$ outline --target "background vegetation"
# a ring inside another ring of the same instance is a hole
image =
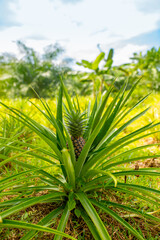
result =
[[[82,71],[74,71],[71,67],[74,60],[69,58],[64,59],[62,58],[64,50],[59,44],[50,45],[45,48],[43,54],[39,54],[34,49],[27,47],[22,41],[17,41],[17,44],[20,54],[19,58],[8,53],[0,54],[0,97],[9,97],[13,98],[22,97],[22,98],[27,97],[31,98],[36,96],[31,87],[42,97],[45,98],[55,97],[57,93],[57,88],[60,81],[60,76],[62,77],[69,90],[69,91],[73,96],[75,91],[78,94],[83,96],[90,95],[102,92],[110,85],[112,81],[116,78],[115,91],[118,91],[126,80],[127,78],[132,86],[138,76],[143,77],[139,86],[136,92],[137,97],[141,96],[150,91],[159,92],[160,88],[160,49],[153,48],[149,50],[144,54],[140,53],[135,53],[131,58],[131,63],[126,63],[116,67],[113,63],[114,51],[112,48],[108,53],[101,51],[97,57],[91,62],[84,60],[76,64],[82,66]]]

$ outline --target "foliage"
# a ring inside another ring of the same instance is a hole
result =
[[[138,75],[143,78],[139,87],[139,96],[142,96],[144,93],[144,83],[146,87],[146,91],[153,90],[159,91],[160,87],[160,49],[153,48],[144,54],[140,53],[134,53],[133,57],[129,58],[133,61],[130,63],[125,63],[119,66],[113,66],[113,49],[110,49],[107,59],[105,60],[106,64],[99,69],[99,64],[103,59],[106,53],[101,52],[93,62],[85,61],[87,60],[82,60],[81,63],[77,63],[77,64],[89,69],[93,71],[90,73],[85,72],[81,78],[82,82],[90,81],[90,83],[93,83],[94,89],[93,91],[96,92],[100,88],[101,93],[104,85],[107,87],[110,83],[115,77],[117,80],[115,84],[115,89],[119,90],[128,78],[130,85],[127,85],[129,89],[134,83]]]
[[[144,79],[143,83],[145,83],[146,84],[148,88],[158,90],[160,90],[160,47],[157,49],[153,47],[150,51],[149,49],[146,54],[142,54],[142,52],[138,53],[140,54],[135,53],[133,57],[130,59],[132,59],[135,66],[135,70],[141,75],[142,75]]]
[[[63,58],[60,62],[60,57],[64,51],[58,44],[47,46],[42,54],[37,53],[34,49],[27,47],[22,41],[17,41],[17,45],[20,53],[21,58],[20,59],[11,54],[5,53],[0,56],[0,91],[1,97],[36,97],[36,94],[32,91],[31,86],[34,88],[37,93],[41,95],[41,97],[46,98],[54,97],[57,95],[57,91],[60,81],[60,75],[62,75],[69,92],[72,96],[76,93],[83,96],[92,95],[96,96],[96,94],[104,92],[106,88],[108,88],[112,81],[116,78],[115,87],[114,91],[117,92],[123,85],[126,80],[129,80],[128,90],[134,84],[137,76],[142,77],[142,80],[136,92],[136,100],[151,90],[159,91],[160,87],[160,49],[153,48],[149,50],[144,54],[142,52],[133,54],[133,57],[129,58],[133,61],[130,63],[126,63],[116,66],[113,63],[113,56],[114,50],[110,49],[107,55],[101,48],[97,57],[93,61],[81,60],[81,62],[77,62],[78,65],[84,67],[85,71],[73,71],[70,66],[72,66],[73,59],[69,58]]]
[[[31,88],[32,87],[43,97],[51,97],[55,96],[56,92],[56,88],[58,87],[60,80],[60,75],[65,75],[70,68],[65,64],[61,63],[62,64],[58,65],[56,63],[57,58],[62,54],[64,50],[57,44],[47,46],[44,51],[42,55],[38,54],[34,49],[27,47],[22,41],[17,41],[17,45],[19,49],[21,56],[22,56],[20,60],[11,55],[7,60],[5,55],[1,55],[0,69],[4,69],[8,72],[7,76],[4,80],[4,73],[3,74],[3,81],[5,80],[3,88],[5,92],[2,94],[12,97],[37,97],[34,93]]]
[[[145,89],[146,91],[153,90],[159,91],[160,87],[160,48],[158,49],[157,49],[153,47],[150,51],[149,49],[145,54],[142,54],[142,52],[133,54],[133,57],[129,58],[133,61],[130,63],[123,64],[119,66],[114,66],[111,70],[110,74],[117,78],[117,83],[116,87],[119,89],[123,84],[126,80],[127,77],[132,85],[135,81],[138,75],[143,78],[142,79],[141,83],[139,86],[139,92],[140,90],[139,96],[143,95],[144,86],[145,84]]]
[[[114,191],[116,194],[126,193],[126,196],[138,198],[147,203],[153,204],[158,207],[160,206],[159,191],[152,188],[120,182],[122,177],[138,175],[143,176],[160,176],[159,169],[149,169],[134,170],[125,168],[127,163],[148,159],[148,155],[143,154],[143,150],[156,144],[134,147],[132,149],[123,151],[128,145],[132,144],[141,139],[152,134],[151,130],[160,124],[151,122],[132,131],[132,132],[124,136],[123,131],[129,126],[145,114],[148,108],[134,114],[136,115],[129,118],[129,114],[148,97],[144,97],[138,102],[128,109],[126,105],[138,82],[138,80],[132,87],[129,92],[126,93],[127,84],[125,84],[113,99],[108,103],[109,97],[113,89],[112,84],[101,100],[96,99],[92,111],[88,105],[88,119],[86,131],[84,133],[86,143],[78,159],[75,159],[73,145],[63,119],[62,96],[63,91],[70,110],[74,109],[74,104],[69,95],[63,83],[61,87],[57,107],[57,117],[54,116],[50,107],[47,102],[40,100],[44,109],[33,104],[52,126],[52,128],[46,127],[27,115],[21,111],[1,103],[10,113],[13,113],[13,117],[18,120],[33,131],[49,146],[49,150],[42,147],[35,147],[34,144],[30,144],[19,142],[22,148],[18,147],[20,152],[6,159],[0,163],[0,167],[11,161],[25,169],[24,170],[9,177],[1,179],[0,195],[3,196],[14,194],[14,198],[0,203],[0,208],[3,209],[0,214],[0,227],[5,228],[22,228],[31,230],[21,239],[32,239],[40,231],[56,233],[54,240],[58,240],[65,236],[69,239],[75,239],[63,234],[69,217],[70,212],[74,212],[77,217],[82,217],[88,226],[92,234],[96,240],[104,240],[111,239],[107,230],[96,209],[100,209],[115,219],[121,224],[138,239],[144,239],[141,233],[135,229],[116,212],[117,208],[130,212],[142,217],[160,223],[160,219],[151,215],[146,212],[136,209],[128,200],[128,204],[118,204],[112,201],[103,200],[100,195],[100,190]],[[26,223],[9,219],[7,218],[32,205],[45,202],[59,202],[59,207],[55,209],[37,224]],[[26,163],[25,159],[30,157],[32,156],[48,163],[47,168],[36,166]],[[60,215],[62,213],[57,230],[54,230],[49,227],[53,219]],[[43,190],[47,190],[46,194],[39,196],[34,196],[30,193],[34,192],[38,193]],[[136,157],[129,157],[134,153],[140,153],[143,155]],[[59,169],[59,173],[52,171],[55,166]],[[23,149],[24,145],[29,147],[24,153]],[[149,157],[160,157],[153,154]],[[122,149],[121,153],[117,152]],[[50,168],[50,172],[46,171]]]
[[[103,88],[103,84],[108,80],[108,76],[109,77],[109,80],[111,76],[109,76],[108,75],[109,71],[111,68],[113,61],[113,49],[110,49],[108,54],[107,59],[103,59],[105,58],[105,54],[106,53],[102,52],[98,55],[94,61],[90,62],[86,60],[82,60],[79,64],[77,61],[77,64],[91,70],[91,73],[85,73],[81,79],[82,82],[86,83],[91,81],[93,85],[93,92],[95,97],[98,91],[99,93],[99,90],[102,94]],[[104,60],[104,64],[102,69],[100,69],[100,66],[99,66],[102,60]]]
[[[5,53],[6,54],[1,55],[0,58],[0,95],[1,97],[5,97],[7,94],[10,88],[11,78],[12,72],[12,68],[16,60],[16,59],[13,55]]]
[[[14,119],[11,115],[2,114],[0,118],[1,122],[0,129],[0,163],[5,158],[11,157],[13,151],[12,147],[15,146],[13,147],[18,147],[19,143],[18,145],[17,140],[20,140],[24,142],[26,141],[29,142],[31,141],[31,132],[29,129],[25,129],[23,125],[18,121]],[[5,166],[9,168],[11,167],[11,163],[10,162],[5,165]],[[2,169],[2,173],[3,171],[5,169]],[[11,144],[12,146],[11,148],[10,146]],[[2,160],[1,158],[2,155]]]

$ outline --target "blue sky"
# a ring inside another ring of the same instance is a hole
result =
[[[53,44],[57,42],[66,49],[64,56],[73,58],[79,61],[82,59],[93,60],[99,52],[97,45],[98,43],[103,51],[108,52],[111,47],[115,49],[114,60],[115,65],[127,62],[134,52],[145,51],[153,46],[160,47],[160,0],[75,0],[0,0],[0,52],[12,52],[18,54],[15,40],[22,40],[29,46],[34,48],[41,53],[45,45]]]

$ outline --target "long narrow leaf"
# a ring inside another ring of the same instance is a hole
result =
[[[140,217],[146,218],[152,221],[156,222],[160,222],[160,219],[157,217],[150,215],[152,214],[146,213],[143,211],[138,210],[133,208],[129,206],[124,205],[116,203],[103,200],[101,202],[104,206],[104,203],[107,207],[112,206],[114,208],[120,208],[126,211],[132,212],[136,214],[138,216],[142,216]],[[92,203],[92,200],[91,201]]]
[[[81,210],[81,215],[83,219],[87,225],[93,236],[95,240],[101,240],[101,239],[94,225],[89,217],[85,212],[85,211],[81,209],[80,212]]]
[[[107,207],[102,204],[99,203],[93,200],[92,199],[92,203],[101,209],[108,214],[114,218],[127,229],[135,236],[139,239],[142,240],[144,240],[143,236],[136,230],[127,222],[117,214],[113,211]]]
[[[44,226],[48,226],[48,224],[51,220],[55,218],[62,212],[63,208],[64,207],[60,207],[56,209],[55,209],[52,211],[39,222],[38,225]],[[33,238],[33,237],[37,235],[38,232],[36,230],[32,230],[28,232],[25,236],[20,239],[23,240],[29,240]]]
[[[76,194],[82,205],[89,216],[94,224],[97,231],[101,239],[102,240],[111,240],[111,239],[102,221],[96,211],[92,205],[89,200],[84,193],[81,192]]]
[[[41,197],[36,197],[33,199],[26,201],[24,202],[26,203],[21,203],[18,205],[14,206],[11,208],[4,211],[0,213],[1,218],[3,219],[17,212],[18,212],[23,209],[23,210],[27,208],[28,207],[43,201],[44,200],[55,197],[59,197],[60,195],[60,197],[65,196],[65,194],[60,192],[56,192],[58,193],[52,193],[45,195],[39,196]]]
[[[69,212],[68,205],[67,203],[66,206],[61,217],[57,230],[63,232],[64,232],[66,226],[69,216],[70,210]],[[56,235],[54,238],[54,240],[60,240],[63,238],[60,236]]]
[[[61,237],[66,237],[68,239],[76,240],[75,238],[70,236],[67,234],[61,232],[57,230],[52,229],[47,227],[41,226],[34,224],[32,224],[24,222],[17,221],[4,219],[3,222],[4,223],[0,223],[0,227],[3,228],[19,228],[33,230],[39,231],[52,233],[58,235],[63,236]]]

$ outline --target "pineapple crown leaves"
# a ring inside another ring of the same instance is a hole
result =
[[[72,101],[70,100],[69,110],[65,104],[64,103],[65,113],[65,123],[69,133],[72,137],[78,137],[83,136],[83,134],[87,124],[87,116],[86,111],[82,112],[81,111],[79,102],[77,94],[76,96]]]
[[[71,112],[68,110],[66,106],[65,107],[66,110],[65,115],[65,122],[69,132],[71,136],[76,137],[82,136],[86,127],[87,120],[86,111],[85,111],[81,113],[80,110],[76,110],[76,111],[74,110]]]

